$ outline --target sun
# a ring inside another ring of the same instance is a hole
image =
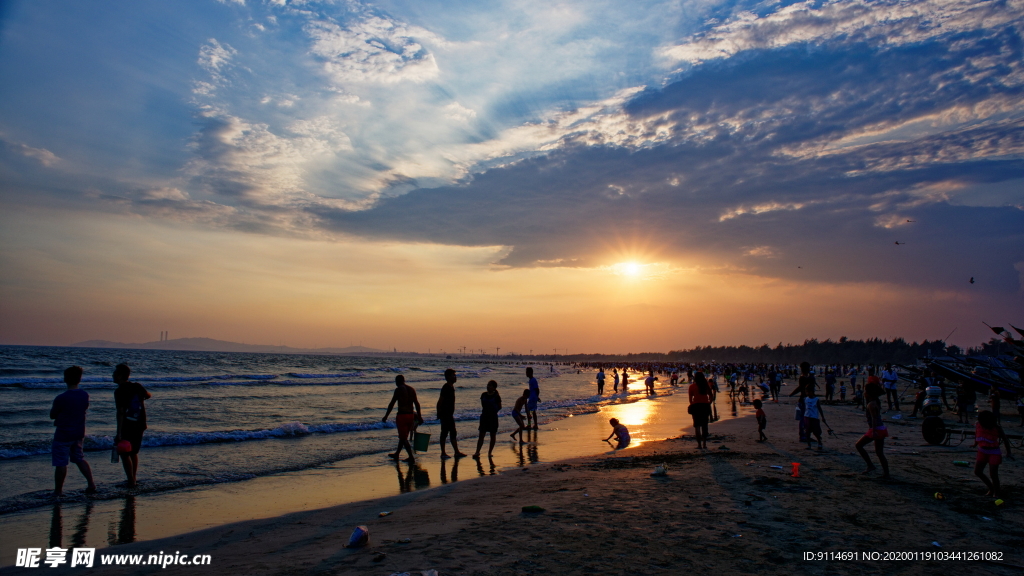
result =
[[[635,262],[624,262],[616,265],[615,267],[618,273],[624,276],[635,278],[640,276],[643,271],[643,265]]]

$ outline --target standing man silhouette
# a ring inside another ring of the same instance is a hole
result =
[[[526,368],[526,375],[529,380],[528,384],[530,392],[530,396],[527,402],[527,429],[539,430],[539,428],[536,411],[538,402],[540,401],[539,392],[539,385],[538,381],[534,376],[534,371],[532,367]]]

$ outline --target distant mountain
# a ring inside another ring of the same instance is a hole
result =
[[[140,343],[125,343],[102,340],[90,340],[72,344],[73,347],[164,350],[234,352],[300,354],[335,354],[344,355],[381,353],[386,351],[360,346],[352,346],[341,348],[321,348],[317,349],[295,348],[284,346],[260,345],[238,343],[207,338],[180,338],[171,340]]]

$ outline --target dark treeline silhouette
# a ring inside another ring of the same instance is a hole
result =
[[[967,352],[967,356],[997,356],[1004,355],[1013,357],[1016,353],[1008,343],[999,338],[993,337],[989,341],[978,346],[969,348]]]
[[[800,344],[779,344],[774,347],[767,344],[758,347],[742,346],[700,346],[687,350],[676,350],[665,353],[633,353],[622,355],[576,355],[558,358],[562,360],[597,362],[620,360],[631,362],[697,362],[797,364],[804,361],[820,364],[883,364],[887,362],[912,364],[922,357],[944,355],[947,351],[946,343],[940,340],[908,343],[901,338],[890,340],[877,339],[853,340],[843,337],[837,341],[810,339]],[[948,352],[960,354],[960,348],[950,345]]]

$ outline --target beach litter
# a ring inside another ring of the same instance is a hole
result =
[[[954,461],[953,460],[953,465],[961,467],[969,467],[970,465],[971,464],[967,461],[958,460]]]
[[[411,538],[405,538],[397,541],[398,543],[407,544],[412,542]]]
[[[379,517],[385,517],[392,514],[392,512],[388,511],[383,511],[378,514]]]
[[[663,465],[658,465],[650,475],[650,476],[655,477],[662,477],[667,476],[667,468]]]
[[[891,417],[892,420],[900,420],[902,419],[902,415],[900,414],[896,414]]]
[[[1005,503],[1004,500],[1000,499],[998,499],[994,501],[994,504],[997,506],[1001,506]]]
[[[779,465],[771,465],[769,468],[782,470],[783,468],[783,466]]]
[[[941,548],[942,547],[940,543],[936,541],[933,541],[931,544],[935,547]]]
[[[350,537],[347,547],[352,548],[362,547],[366,546],[368,542],[369,532],[367,526],[357,526]]]
[[[545,511],[545,509],[539,506],[535,505],[522,506],[522,513],[540,513]]]
[[[944,495],[940,492],[936,492],[933,497],[937,500],[943,500],[945,499]]]
[[[795,462],[791,463],[793,467],[791,476],[794,477],[800,477],[799,469],[800,467],[800,463],[798,462]]]
[[[986,521],[990,521],[993,519],[988,517],[982,516],[981,516],[981,519]]]

